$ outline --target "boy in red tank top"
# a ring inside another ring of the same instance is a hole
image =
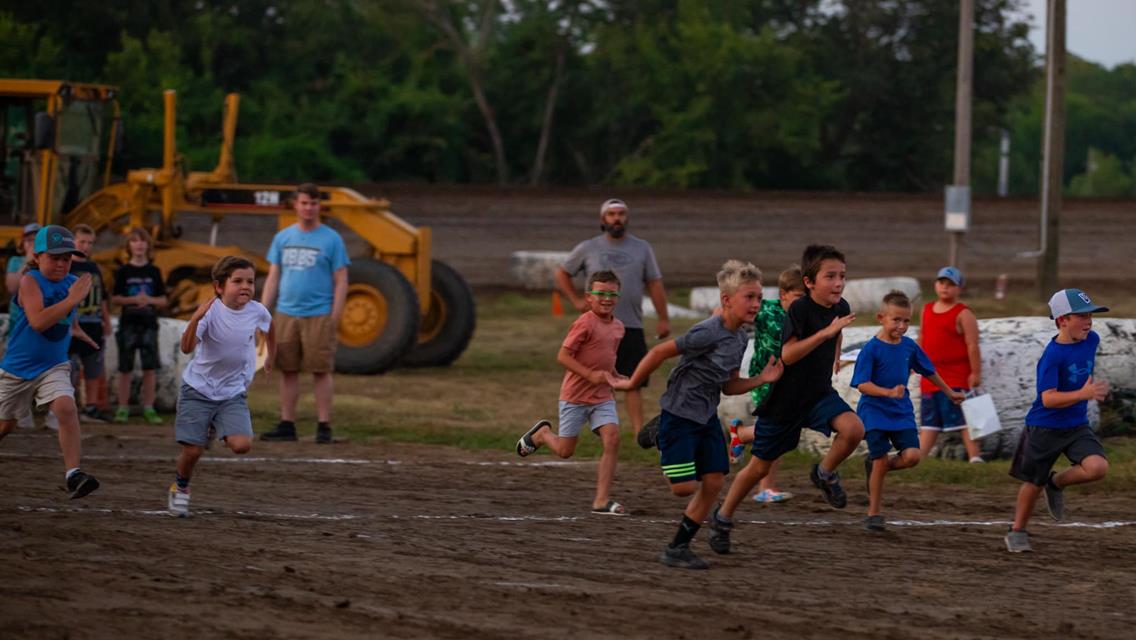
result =
[[[968,307],[958,300],[965,280],[959,269],[948,265],[938,272],[935,284],[936,300],[925,305],[922,311],[919,344],[929,357],[935,368],[949,386],[963,393],[981,384],[981,360],[977,319]],[[954,403],[928,379],[922,378],[921,383],[921,411],[920,446],[922,456],[927,456],[941,432],[959,431],[971,463],[983,462],[979,445],[970,438],[960,407]]]

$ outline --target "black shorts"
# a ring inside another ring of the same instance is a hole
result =
[[[69,355],[76,355],[82,359],[86,359],[97,353],[101,353],[101,348],[104,344],[105,337],[103,333],[103,326],[101,322],[93,323],[80,322],[79,326],[93,341],[100,345],[100,349],[96,349],[85,342],[77,339],[72,339],[69,346]]]
[[[626,328],[624,335],[617,349],[616,370],[619,374],[629,377],[633,374],[636,368],[647,352],[647,347],[643,329]],[[646,387],[649,383],[649,376],[644,381],[641,387]]]
[[[1019,480],[1043,487],[1056,460],[1063,454],[1075,465],[1091,455],[1106,457],[1103,446],[1096,434],[1086,425],[1073,428],[1053,428],[1030,426],[1023,428],[1010,470],[1010,475]]]
[[[120,324],[115,336],[118,350],[118,372],[123,373],[129,373],[134,370],[135,352],[139,352],[141,363],[141,371],[160,369],[160,364],[158,352],[158,326],[151,326],[135,324]]]

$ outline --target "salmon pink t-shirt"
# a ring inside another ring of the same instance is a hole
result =
[[[594,370],[614,372],[618,346],[625,332],[623,323],[613,317],[606,322],[589,310],[581,315],[572,325],[562,344],[579,363]],[[614,397],[611,387],[605,383],[596,385],[571,371],[566,371],[563,379],[559,400],[579,404],[596,404],[610,400]]]

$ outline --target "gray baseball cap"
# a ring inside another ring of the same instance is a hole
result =
[[[1106,307],[1094,304],[1088,295],[1079,289],[1069,288],[1057,292],[1051,297],[1048,303],[1051,311],[1050,318],[1055,319],[1069,314],[1105,312],[1110,310]]]

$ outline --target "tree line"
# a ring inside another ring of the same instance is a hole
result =
[[[161,89],[179,90],[179,148],[193,168],[209,167],[217,155],[222,97],[231,90],[243,94],[237,144],[238,172],[243,180],[398,181],[559,185],[602,184],[694,188],[936,191],[951,179],[958,12],[957,0],[270,0],[186,1],[107,0],[96,2],[0,0],[0,73],[8,77],[62,78],[119,85],[131,167],[160,162]],[[978,192],[994,191],[1001,130],[1011,131],[1011,189],[1017,194],[1037,193],[1043,78],[1016,0],[975,1],[973,185]],[[1090,195],[1132,195],[1136,176],[1136,65],[1121,65],[1112,70],[1074,59],[1069,68],[1067,174],[1070,191]]]

